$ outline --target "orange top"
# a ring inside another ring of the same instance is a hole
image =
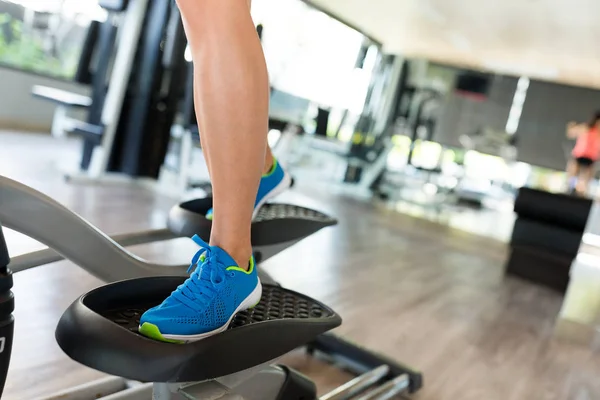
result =
[[[582,134],[578,137],[574,148],[572,152],[573,157],[578,158],[588,158],[596,162],[600,156],[600,133],[597,128],[593,128]]]

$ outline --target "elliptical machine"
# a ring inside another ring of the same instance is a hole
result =
[[[20,183],[0,176],[0,219],[5,225],[50,246],[54,250],[43,250],[32,258],[15,258],[18,270],[20,260],[29,262],[28,268],[40,265],[45,260],[65,257],[100,278],[112,283],[89,292],[74,302],[61,319],[56,332],[58,344],[71,358],[89,367],[118,376],[84,385],[53,396],[48,399],[72,399],[137,400],[153,398],[162,400],[217,399],[291,399],[316,399],[315,386],[311,381],[288,367],[273,365],[274,360],[297,347],[305,345],[308,352],[340,365],[360,376],[321,399],[347,399],[373,388],[363,399],[386,399],[398,393],[413,393],[423,385],[420,373],[326,332],[341,324],[341,318],[327,306],[306,296],[280,287],[265,273],[260,274],[264,289],[263,299],[255,309],[237,314],[227,331],[202,341],[183,345],[156,342],[137,333],[139,317],[150,306],[166,295],[185,279],[187,266],[168,266],[151,263],[133,255],[89,223],[48,197]],[[316,211],[286,204],[269,204],[262,209],[252,228],[253,247],[263,259],[325,227],[336,224],[335,219]],[[0,226],[0,385],[4,387],[12,347],[14,298],[11,291],[12,273],[8,266],[10,261]],[[210,222],[203,216],[213,203],[208,197],[175,206],[170,215],[171,237],[194,232],[206,239],[210,233]],[[144,231],[138,239],[133,234],[121,236],[131,243],[142,243],[169,238],[163,229],[156,234]]]

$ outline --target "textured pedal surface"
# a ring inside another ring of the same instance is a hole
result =
[[[259,322],[282,319],[330,318],[332,313],[310,299],[284,290],[280,287],[272,286],[264,286],[262,297],[260,303],[252,309],[241,312],[236,315],[230,325],[229,329]]]
[[[335,220],[329,216],[318,211],[294,205],[274,203],[272,204],[266,204],[262,207],[254,221],[257,222],[281,219],[301,219],[326,223],[335,223]]]
[[[267,286],[265,285],[260,303],[252,309],[240,312],[233,319],[229,327],[231,329],[265,321],[271,321],[281,319],[329,318],[333,315],[331,312],[312,300],[303,296],[286,290],[276,286]],[[141,315],[148,309],[157,303],[150,304],[131,305],[121,308],[117,308],[101,311],[100,314],[104,317],[121,326],[126,328],[131,331],[137,333]]]

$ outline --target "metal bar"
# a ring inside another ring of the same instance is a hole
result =
[[[287,377],[287,371],[277,365],[271,365],[272,360],[251,368],[210,381],[191,383],[168,384],[154,383],[154,400],[206,399],[233,400],[269,400],[281,398]]]
[[[423,385],[423,377],[421,373],[390,358],[368,350],[356,344],[350,342],[338,336],[328,333],[319,336],[306,346],[309,352],[316,351],[321,353],[331,360],[344,364],[347,368],[357,374],[360,374],[382,365],[388,365],[390,370],[385,379],[390,380],[404,374],[408,375],[410,379],[409,392],[414,393],[420,389]]]
[[[389,400],[400,394],[404,393],[408,388],[410,383],[410,379],[408,375],[404,374],[388,382],[369,393],[357,399],[358,400]]]
[[[237,400],[245,400],[240,396],[233,393],[226,387],[215,381],[208,381],[189,386],[185,391],[182,387],[182,384],[153,383],[152,400],[190,400],[194,399]]]
[[[24,254],[13,258],[11,262],[11,268],[14,272],[18,272],[42,265],[48,264],[59,261],[64,260],[65,257],[52,249],[48,248],[41,250]],[[137,245],[167,240],[176,238],[169,229],[163,228],[162,229],[150,230],[123,234],[112,236],[111,239],[120,245],[124,247]]]
[[[321,397],[320,400],[344,400],[349,399],[382,379],[389,371],[389,367],[386,365],[382,365],[356,378],[337,388],[331,392]]]
[[[153,383],[146,383],[136,386],[132,387],[117,393],[104,397],[103,397],[98,400],[148,400],[152,398],[152,393]]]
[[[87,400],[100,398],[127,389],[127,383],[125,379],[117,377],[107,377],[94,381],[90,382],[58,392],[48,397],[42,397],[36,400]]]

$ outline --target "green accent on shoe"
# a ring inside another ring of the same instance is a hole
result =
[[[212,209],[208,211],[211,211],[205,215],[205,217],[207,220],[211,220],[212,222],[213,218],[213,214]]]
[[[255,261],[253,255],[250,259],[249,263],[249,267],[247,271],[245,269],[241,268],[238,266],[231,266],[226,268],[227,271],[237,271],[242,272],[248,275],[252,274],[253,271],[255,267]]]
[[[179,344],[183,344],[186,342],[177,340],[169,339],[165,338],[161,333],[159,329],[156,325],[146,322],[145,321],[139,329],[139,333],[149,338],[159,341],[168,343]]]
[[[273,163],[269,171],[261,176],[264,177],[262,178],[272,175],[275,171],[277,167],[278,163],[277,159],[274,156],[273,158]]]

